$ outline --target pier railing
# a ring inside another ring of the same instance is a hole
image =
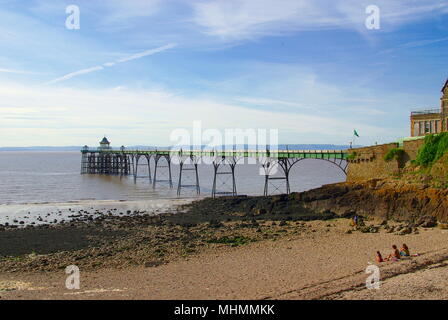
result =
[[[210,157],[252,157],[257,158],[261,157],[284,158],[328,158],[347,159],[349,152],[348,150],[280,150],[276,149],[272,150],[247,150],[205,149],[207,150],[163,149],[146,150],[136,149],[112,148],[111,149],[89,148],[83,148],[80,152],[85,153],[120,154],[133,155],[159,155],[182,156],[192,156],[199,157],[203,156]]]

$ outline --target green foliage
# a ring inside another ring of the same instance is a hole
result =
[[[441,158],[448,149],[448,132],[435,135],[429,135],[425,137],[424,145],[420,149],[417,156],[416,162],[420,165],[425,166],[429,166]]]
[[[384,155],[384,159],[385,161],[389,161],[394,160],[392,159],[399,160],[404,154],[404,150],[401,148],[392,148]]]
[[[353,152],[347,156],[347,160],[354,160],[356,158],[357,154],[356,152]]]

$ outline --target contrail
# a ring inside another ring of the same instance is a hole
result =
[[[67,80],[71,78],[75,77],[79,75],[90,73],[96,71],[104,69],[102,66],[98,66],[90,68],[80,70],[75,72],[70,73],[58,78],[52,80],[46,83],[47,84],[51,84]]]
[[[164,46],[152,49],[147,50],[140,53],[134,54],[124,58],[118,60],[114,62],[108,62],[101,65],[89,68],[83,69],[70,73],[58,78],[52,80],[44,84],[52,84],[70,79],[77,76],[101,70],[107,67],[111,67],[117,64],[137,59],[147,56],[151,55],[173,48],[177,46],[177,44],[169,44]]]

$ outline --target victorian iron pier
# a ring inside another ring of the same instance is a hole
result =
[[[174,164],[178,167],[179,173],[177,185],[177,195],[181,195],[183,188],[192,188],[200,195],[200,184],[198,170],[200,162],[212,165],[213,172],[212,197],[223,195],[237,196],[236,171],[237,164],[243,159],[254,158],[260,166],[265,177],[264,188],[264,195],[269,196],[271,187],[278,189],[273,182],[284,184],[287,194],[291,193],[290,184],[290,171],[294,165],[305,159],[316,159],[330,162],[346,174],[348,165],[347,158],[348,150],[231,150],[153,150],[129,150],[123,147],[116,149],[110,148],[108,141],[103,139],[101,146],[97,148],[90,148],[86,146],[82,149],[81,174],[100,174],[107,175],[132,176],[135,182],[139,179],[147,179],[154,189],[159,182],[164,182],[173,189],[172,169]],[[229,177],[231,187],[227,190],[219,190],[217,183],[222,176]],[[192,182],[186,183],[184,179],[188,171],[193,172]]]

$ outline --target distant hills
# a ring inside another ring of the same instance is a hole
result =
[[[0,151],[80,151],[82,147],[76,146],[61,146],[57,147],[51,146],[35,146],[33,147],[0,147]]]
[[[278,149],[284,150],[288,149],[293,150],[341,150],[348,149],[349,145],[318,144],[290,144],[286,145],[282,144],[278,146]],[[51,146],[35,146],[31,147],[0,147],[0,151],[80,151],[83,146],[57,146],[59,147]],[[158,149],[169,149],[172,147],[158,147],[138,145],[136,146],[130,146],[125,148],[130,149],[151,150]],[[242,150],[247,149],[252,150],[256,149],[256,146],[252,145],[238,145],[234,147],[238,150]],[[183,149],[186,150],[190,149],[190,146],[182,146]],[[202,146],[203,149],[212,149],[211,147],[207,146]],[[225,149],[231,150],[233,147],[228,145]],[[200,146],[193,146],[193,149],[200,149]],[[356,145],[355,144],[354,148],[362,146]],[[270,147],[271,151],[274,148]],[[179,146],[175,148],[180,148]]]

